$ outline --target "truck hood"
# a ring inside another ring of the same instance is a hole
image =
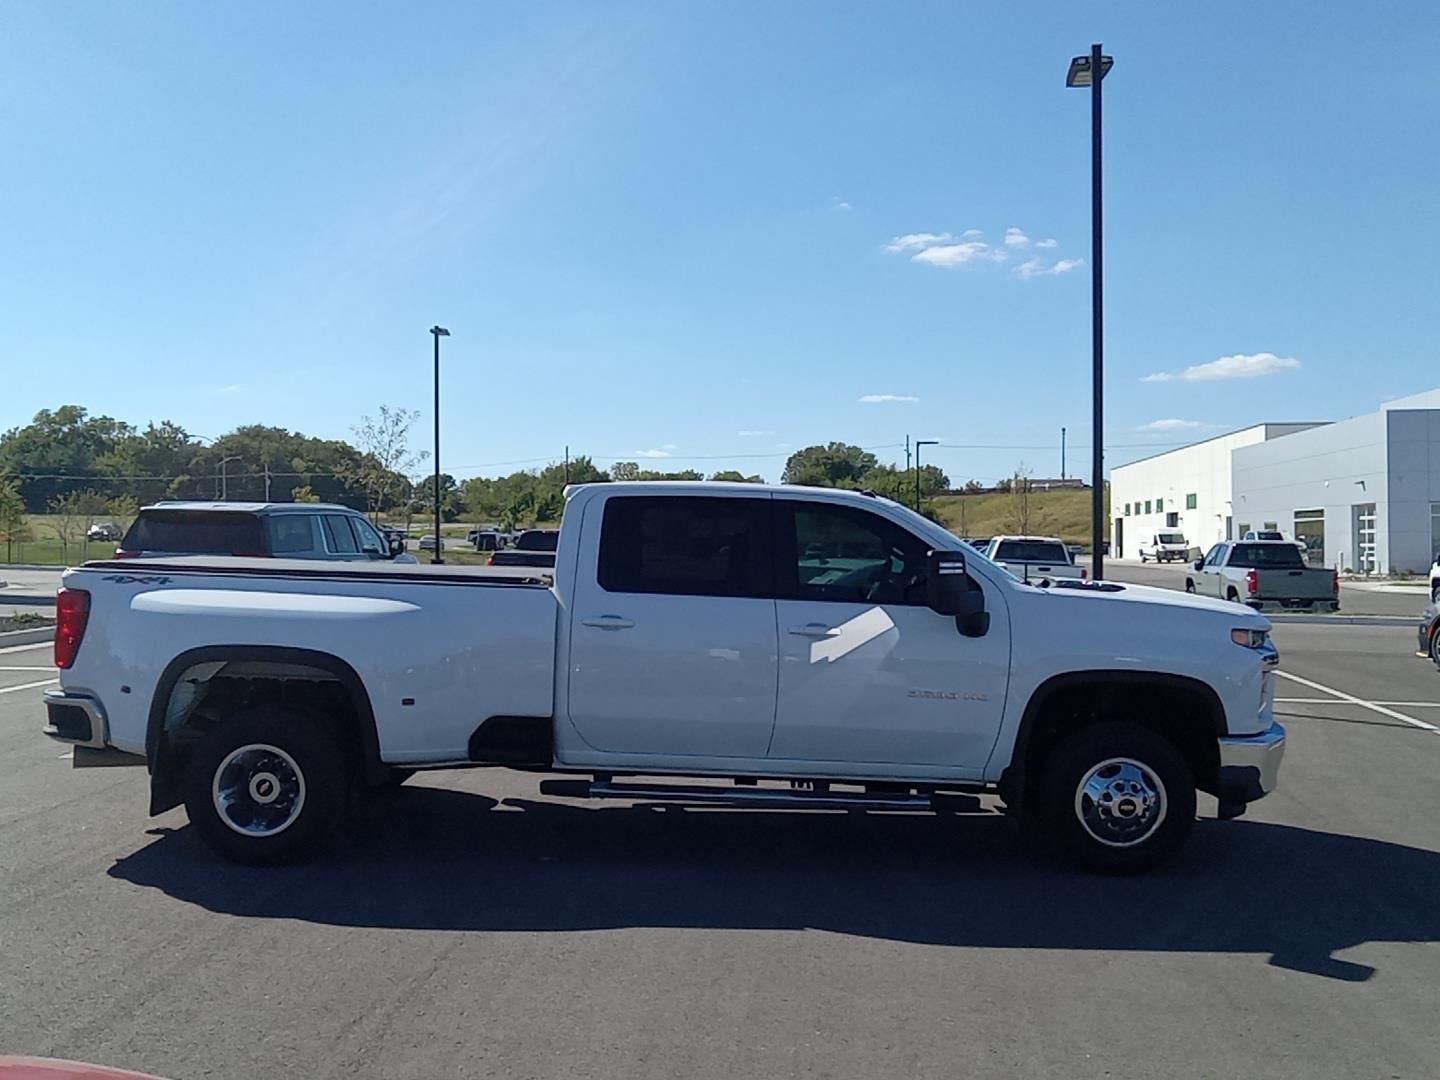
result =
[[[1229,617],[1238,628],[1249,624],[1257,629],[1268,629],[1271,623],[1261,614],[1242,604],[1153,586],[1135,585],[1116,582],[1092,583],[1088,582],[1082,585],[1053,585],[1047,589],[1041,590],[1059,602],[1139,604],[1152,608],[1157,606],[1184,609],[1188,611],[1206,611]]]

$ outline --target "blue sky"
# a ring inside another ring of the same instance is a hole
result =
[[[858,443],[893,461],[907,433],[949,444],[926,452],[956,480],[1059,471],[1059,428],[1069,428],[1071,471],[1089,469],[1089,114],[1086,94],[1062,86],[1068,58],[1100,40],[1117,61],[1106,87],[1107,463],[1259,420],[1335,418],[1370,411],[1380,399],[1438,386],[1440,9],[1431,4],[900,4],[354,4],[105,5],[8,4],[0,18],[0,117],[7,153],[0,216],[6,254],[0,300],[0,427],[69,401],[139,423],[168,417],[207,437],[244,422],[268,422],[333,437],[382,403],[419,408],[428,443],[431,324],[446,324],[442,464],[462,477],[555,460],[564,451],[777,478],[789,449],[832,438]]]

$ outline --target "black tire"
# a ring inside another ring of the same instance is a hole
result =
[[[346,804],[350,785],[341,749],[317,721],[304,714],[276,707],[264,707],[240,714],[216,727],[196,746],[186,769],[184,802],[192,825],[209,848],[227,860],[248,865],[267,865],[294,861],[319,849],[335,830]],[[221,810],[227,785],[231,793],[228,812]]]
[[[1432,603],[1440,603],[1440,581],[1431,586],[1431,597]]]
[[[1111,873],[1130,873],[1150,869],[1175,853],[1185,840],[1194,824],[1196,803],[1194,780],[1185,758],[1169,740],[1139,725],[1126,722],[1107,722],[1082,729],[1055,746],[1041,767],[1037,800],[1042,826],[1065,857],[1086,870]],[[1081,791],[1087,784],[1092,795]]]
[[[1185,587],[1185,591],[1191,594],[1195,594],[1197,590],[1194,581],[1191,579],[1187,579]]]
[[[1432,626],[1430,636],[1428,651],[1430,659],[1440,669],[1440,626]]]
[[[1238,591],[1232,587],[1227,590],[1226,599],[1236,603],[1240,602]]]

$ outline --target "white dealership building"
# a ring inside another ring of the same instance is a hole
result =
[[[1336,422],[1296,422],[1259,424],[1114,468],[1111,474],[1111,552],[1119,558],[1137,558],[1139,545],[1159,531],[1180,531],[1201,552],[1220,540],[1240,538],[1246,530],[1276,529],[1304,541],[1311,564],[1375,572],[1424,571],[1440,547],[1440,389],[1385,403],[1377,412]]]

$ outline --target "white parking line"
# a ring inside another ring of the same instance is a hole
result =
[[[11,654],[21,652],[45,649],[53,649],[53,641],[43,641],[45,642],[23,645],[6,646],[0,649],[0,655]]]
[[[59,682],[58,677],[49,679],[15,686],[0,687],[0,694],[6,694],[45,686]]]
[[[1411,717],[1375,702],[1371,702],[1285,671],[1275,671],[1278,676],[1330,695],[1337,699],[1369,710],[1432,733],[1440,733],[1440,727]]]
[[[28,666],[6,665],[0,665],[0,672],[39,671],[53,671],[57,670],[53,664],[49,665],[34,665]]]
[[[1396,707],[1417,708],[1440,708],[1440,702],[1393,701],[1389,700],[1379,700],[1370,703],[1375,705]],[[1297,698],[1275,697],[1276,703],[1295,704],[1332,704],[1336,702],[1331,698]]]

